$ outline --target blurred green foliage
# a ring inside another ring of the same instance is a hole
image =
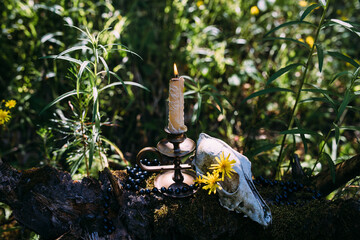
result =
[[[306,1],[263,0],[255,1],[231,0],[180,1],[118,0],[78,1],[52,0],[3,0],[0,4],[1,39],[0,94],[2,99],[15,99],[18,103],[9,124],[0,130],[0,157],[20,168],[26,168],[54,162],[59,168],[70,170],[66,160],[67,155],[55,151],[68,143],[57,130],[56,119],[72,118],[72,110],[67,101],[61,101],[39,116],[40,111],[49,103],[61,95],[74,89],[74,81],[69,80],[69,69],[74,67],[66,62],[40,58],[49,55],[55,55],[69,48],[77,45],[81,36],[77,30],[66,25],[75,26],[95,33],[110,27],[101,40],[107,44],[120,44],[140,55],[141,59],[130,53],[113,48],[106,60],[110,71],[117,73],[122,80],[141,84],[150,89],[150,93],[134,88],[127,87],[128,95],[124,98],[125,88],[110,88],[101,100],[101,117],[107,125],[102,126],[102,134],[123,152],[125,158],[133,162],[136,154],[142,147],[153,146],[165,136],[163,129],[166,124],[166,103],[169,80],[173,75],[172,64],[176,62],[181,75],[189,76],[193,81],[188,82],[186,91],[196,91],[207,85],[210,92],[201,96],[201,111],[199,111],[199,94],[185,101],[185,122],[189,129],[188,136],[196,140],[198,132],[204,131],[227,142],[252,160],[254,175],[274,176],[284,132],[291,129],[285,143],[281,170],[285,175],[291,154],[297,153],[302,160],[301,164],[308,173],[321,171],[322,167],[343,161],[359,152],[359,80],[354,75],[360,60],[358,28],[360,1],[331,1],[327,10],[324,25],[321,29],[307,70],[306,81],[295,114],[291,113],[305,68],[299,64],[291,66],[279,73],[280,69],[295,63],[306,64],[323,11],[321,7],[311,9],[304,19],[300,19],[304,12],[311,3]],[[265,36],[269,31],[287,22],[302,20],[312,24],[291,25],[278,29]],[[116,163],[122,160],[114,146],[110,146],[108,153]],[[338,19],[352,25],[348,27],[329,20]],[[249,98],[253,93],[266,90],[265,94]],[[295,118],[293,128],[288,129],[291,116]],[[84,53],[80,51],[71,56],[78,59]],[[346,102],[339,116],[338,112],[342,102]],[[321,65],[317,57],[322,54]]]

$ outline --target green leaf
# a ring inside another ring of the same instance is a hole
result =
[[[307,48],[308,49],[310,49],[309,45],[305,43],[295,39],[291,38],[275,37],[267,37],[269,38],[264,38],[263,41],[267,41],[280,40],[291,41],[301,45]]]
[[[356,25],[354,23],[346,21],[344,21],[337,19],[332,19],[329,21],[338,25],[342,26],[348,30],[356,34],[360,37],[360,32]]]
[[[83,64],[81,63],[83,62],[77,59],[66,56],[50,55],[49,56],[45,56],[40,58],[41,59],[46,59],[48,58],[57,60],[58,59],[59,59],[75,63],[79,65]]]
[[[77,93],[77,97],[79,98],[80,84],[80,80],[82,76],[83,72],[86,69],[90,69],[86,67],[88,66],[87,65],[91,62],[89,61],[87,61],[87,60],[83,62],[80,67],[77,77],[76,89]]]
[[[246,153],[246,155],[248,158],[252,158],[261,153],[264,152],[271,150],[276,147],[280,145],[279,144],[275,144],[271,143],[270,144],[266,144],[257,148],[251,150]]]
[[[99,93],[106,89],[114,86],[123,85],[125,89],[125,85],[130,85],[138,87],[143,89],[149,92],[151,91],[146,87],[138,83],[129,81],[124,81],[126,82],[116,82],[109,84],[102,88],[98,91]]]
[[[291,64],[285,67],[280,69],[271,76],[268,80],[266,84],[267,85],[268,85],[282,75],[292,69],[304,64],[300,63],[293,63],[295,64]]]
[[[297,128],[298,129],[292,129],[280,132],[280,134],[307,134],[319,137],[323,136],[322,135],[322,134],[309,130],[305,129],[301,129]]]
[[[106,62],[102,56],[99,56],[99,57],[101,61],[104,66],[105,70],[107,74],[108,79],[108,83],[110,83],[110,75],[108,66]]]
[[[308,7],[307,8],[303,13],[300,18],[300,22],[301,21],[312,11],[316,8],[322,6],[319,4],[313,4]]]
[[[71,176],[73,176],[75,174],[79,167],[81,163],[84,159],[85,157],[85,153],[80,156],[82,157],[80,157],[71,165],[71,169],[70,170]]]
[[[203,92],[206,94],[212,97],[220,108],[220,113],[223,113],[223,109],[220,99],[214,94],[210,92]]]
[[[198,105],[196,115],[196,121],[198,121],[200,116],[201,111],[202,99],[202,95],[199,93],[197,93],[197,98],[198,102],[197,103]]]
[[[338,52],[328,51],[327,53],[331,56],[332,56],[339,59],[349,63],[355,67],[357,68],[360,67],[360,66],[357,62],[350,58]]]
[[[335,183],[336,177],[336,172],[334,163],[332,159],[331,158],[327,153],[323,152],[321,155],[321,158],[322,162],[326,162],[328,164],[333,183]]]
[[[305,154],[306,154],[308,149],[307,144],[307,139],[306,139],[304,134],[302,133],[300,133],[300,134],[304,147]],[[298,119],[295,117],[294,119],[298,128],[299,129],[303,129]]]
[[[138,57],[142,60],[144,59],[141,57],[141,56],[125,47],[124,45],[120,44],[109,44],[105,45],[105,47],[110,46],[120,46],[126,48],[124,49],[116,49],[118,50],[128,52],[133,55],[137,56]]]
[[[70,96],[78,94],[76,90],[71,90],[73,91],[70,91],[66,93],[65,93],[58,97],[43,108],[41,112],[38,114],[40,115],[49,108],[58,102]],[[80,94],[84,93],[83,91],[79,91]]]
[[[334,82],[335,80],[341,76],[350,74],[352,72],[348,71],[343,71],[339,73],[334,76],[331,81],[330,84]]]
[[[243,103],[250,99],[251,99],[258,96],[263,95],[270,93],[279,92],[290,92],[294,93],[295,92],[289,89],[281,88],[267,88],[262,90],[261,90],[251,94],[251,95],[245,98],[242,102]]]
[[[323,54],[323,50],[320,44],[314,44],[316,45],[318,58],[319,64],[319,70],[321,73],[322,69],[324,56]]]
[[[122,85],[125,85],[124,81],[115,73],[111,71],[108,72],[112,75],[118,80],[122,83],[124,84]],[[124,89],[126,93],[127,95],[128,93],[128,91],[125,86]]]
[[[320,2],[324,8],[326,5],[326,0],[320,0]]]
[[[312,26],[316,28],[316,25],[313,24],[309,22],[305,21],[289,21],[291,22],[287,22],[280,25],[271,30],[264,35],[264,37],[268,36],[268,35],[277,30],[284,27],[289,26],[301,24],[304,24]]]
[[[335,132],[335,136],[336,144],[338,145],[340,137],[340,133],[339,126],[335,123],[333,123]]]
[[[78,50],[87,50],[91,51],[92,49],[86,46],[74,46],[76,47],[72,47],[64,51],[57,55],[58,56],[57,58],[68,53]]]
[[[120,156],[121,160],[123,160],[126,165],[129,165],[128,161],[125,159],[123,154],[121,150],[117,147],[115,143],[112,142],[104,137],[100,137],[100,140],[103,141],[113,147],[119,156]]]
[[[347,106],[352,99],[353,98],[353,94],[351,93],[349,89],[347,90],[346,90],[344,98],[341,104],[338,109],[337,114],[336,120],[334,121],[338,121],[342,115]]]
[[[195,94],[197,91],[191,90],[187,91],[184,93],[184,96]]]

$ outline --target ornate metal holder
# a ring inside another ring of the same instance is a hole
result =
[[[166,126],[165,131],[168,137],[158,142],[157,147],[145,147],[137,154],[137,164],[144,170],[151,172],[161,172],[155,179],[154,184],[159,190],[164,186],[167,190],[170,186],[174,191],[172,192],[166,191],[164,195],[176,198],[180,198],[189,196],[195,193],[196,189],[190,189],[188,185],[194,184],[194,180],[197,175],[192,171],[188,171],[193,167],[189,164],[181,164],[181,159],[184,157],[189,155],[194,152],[196,146],[194,141],[191,139],[186,137],[185,132],[177,134],[171,134]],[[147,166],[141,163],[141,160],[145,153],[150,153],[148,152],[156,153],[159,157],[160,163],[162,164],[166,162],[173,162],[173,165]],[[189,191],[181,191],[186,187]],[[180,191],[175,191],[176,189],[180,189]]]

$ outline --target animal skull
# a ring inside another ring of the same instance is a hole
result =
[[[235,159],[236,161],[232,168],[237,172],[232,175],[231,179],[225,177],[225,180],[218,184],[223,188],[218,191],[220,204],[227,209],[232,211],[241,212],[248,216],[253,220],[264,226],[268,226],[272,220],[271,211],[256,189],[252,181],[251,164],[249,160],[245,156],[234,150],[231,147],[221,140],[212,137],[204,133],[201,133],[197,142],[197,146],[195,160],[193,161],[197,174],[205,175],[212,163],[216,163],[215,157],[219,157],[223,151],[225,156],[230,155],[230,160]]]

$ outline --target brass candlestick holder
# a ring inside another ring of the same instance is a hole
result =
[[[192,171],[188,171],[193,167],[189,164],[182,164],[181,161],[182,158],[189,155],[194,152],[196,146],[194,141],[191,139],[186,137],[186,131],[178,134],[171,133],[166,126],[165,131],[168,137],[158,142],[157,147],[144,147],[137,155],[137,164],[144,170],[151,172],[162,172],[154,179],[154,185],[160,190],[163,186],[167,189],[171,188],[174,191],[169,191],[163,192],[164,195],[176,198],[181,198],[189,196],[196,192],[195,188],[191,189],[189,186],[193,184],[196,177],[196,174]],[[173,162],[173,165],[146,166],[140,161],[145,153],[149,153],[149,152],[157,154],[162,165],[165,162]]]

